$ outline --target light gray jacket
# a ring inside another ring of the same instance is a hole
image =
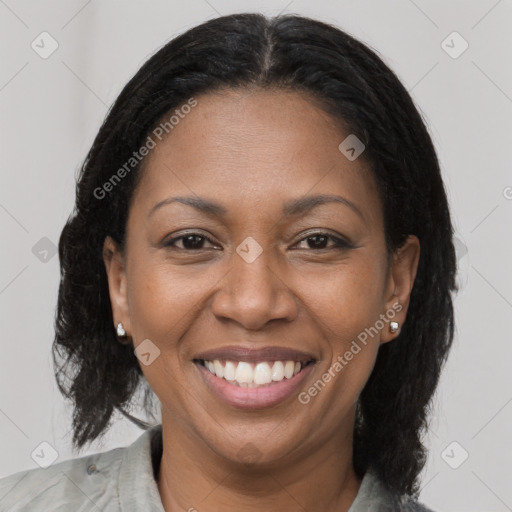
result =
[[[111,450],[65,461],[43,468],[32,469],[16,473],[0,480],[0,512],[165,512],[160,497],[155,477],[157,465],[162,453],[161,424],[146,431],[130,446]],[[431,510],[412,500],[400,501],[388,492],[372,472],[368,471],[364,476],[356,498],[348,512],[432,512]],[[197,510],[203,512],[199,504],[192,503],[189,511]]]

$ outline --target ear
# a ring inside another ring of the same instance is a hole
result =
[[[420,254],[420,243],[418,239],[415,235],[409,235],[405,242],[393,255],[387,279],[385,295],[385,309],[384,314],[389,320],[398,322],[399,326],[399,330],[394,333],[390,331],[388,321],[381,332],[381,343],[385,343],[394,339],[398,336],[402,327],[406,320],[406,316],[410,300],[410,296],[415,280]],[[395,312],[394,317],[389,313]]]
[[[127,335],[130,336],[131,329],[127,296],[125,261],[124,257],[115,241],[109,235],[105,239],[103,249],[103,258],[107,273],[110,299],[112,308],[113,320],[115,328],[119,322],[122,322]]]

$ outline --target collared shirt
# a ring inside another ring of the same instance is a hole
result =
[[[156,479],[162,454],[162,432],[161,425],[156,425],[146,431],[128,447],[115,449],[65,461],[42,468],[32,469],[16,473],[0,480],[0,512],[165,512],[161,501]],[[399,500],[386,490],[378,479],[371,471],[367,471],[362,480],[358,493],[348,512],[432,512],[431,510],[412,500]],[[198,503],[191,503],[190,510],[207,511]]]

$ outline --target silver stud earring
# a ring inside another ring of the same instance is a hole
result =
[[[391,321],[389,326],[390,332],[394,333],[398,331],[399,329],[399,323],[395,321]]]
[[[120,321],[117,325],[117,329],[116,329],[118,338],[119,337],[124,337],[126,336],[126,332],[124,328],[122,323]]]

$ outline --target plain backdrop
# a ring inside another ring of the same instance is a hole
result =
[[[426,1],[417,0],[273,1],[190,0],[179,2],[168,1],[54,0],[44,1],[0,0],[0,55],[1,168],[0,205],[1,249],[0,276],[0,477],[37,466],[30,454],[44,440],[57,449],[59,461],[74,457],[70,440],[71,410],[56,389],[50,353],[59,276],[59,257],[52,251],[73,205],[76,174],[113,100],[142,63],[168,40],[207,19],[236,12],[251,11],[274,15],[283,12],[302,14],[333,23],[371,46],[399,76],[426,120],[440,158],[457,236],[460,292],[455,301],[456,329],[454,344],[435,399],[430,432],[425,440],[431,452],[422,477],[421,501],[437,511],[492,512],[512,510],[512,436],[511,336],[508,322],[512,316],[512,176],[510,159],[512,106],[512,2],[492,0]],[[106,437],[79,455],[129,445],[143,432],[119,417]],[[46,52],[59,45],[49,57],[36,44],[44,36]]]

